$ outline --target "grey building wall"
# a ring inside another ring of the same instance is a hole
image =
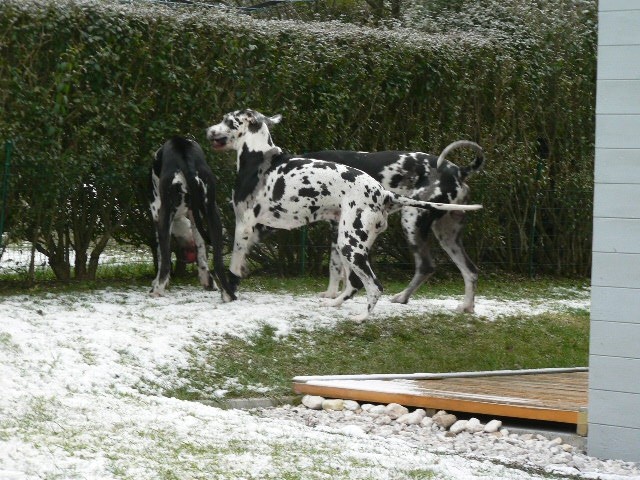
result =
[[[591,456],[640,461],[640,0],[599,0],[598,69],[596,111],[596,140],[591,321],[588,450]]]

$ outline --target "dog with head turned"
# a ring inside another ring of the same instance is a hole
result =
[[[337,249],[347,279],[345,289],[334,299],[325,300],[327,306],[339,306],[364,286],[367,294],[367,310],[354,318],[359,321],[366,319],[373,310],[382,292],[382,286],[370,267],[369,252],[377,236],[386,229],[388,214],[404,207],[411,207],[429,210],[460,211],[478,210],[482,206],[420,201],[399,195],[383,188],[378,181],[358,169],[337,163],[285,154],[272,140],[269,127],[280,121],[280,116],[268,117],[254,110],[247,109],[227,113],[221,122],[207,129],[207,138],[215,150],[235,150],[237,154],[237,173],[233,198],[233,204],[236,220],[233,251],[230,266],[230,276],[235,277],[234,286],[247,272],[246,257],[252,246],[259,241],[262,226],[278,229],[291,229],[319,221],[330,221],[338,223]]]

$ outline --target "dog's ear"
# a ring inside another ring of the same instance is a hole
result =
[[[282,119],[282,115],[280,114],[278,114],[271,117],[266,117],[268,126],[271,126],[280,123]]]
[[[249,110],[248,110],[245,112],[246,118],[250,124],[255,124],[258,122],[258,118],[257,115],[255,115],[253,111]]]

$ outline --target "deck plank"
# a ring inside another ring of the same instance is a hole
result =
[[[490,415],[576,424],[583,424],[588,402],[588,372],[572,372],[568,373],[547,373],[520,375],[449,378],[418,380],[396,379],[372,380],[363,379],[351,380],[330,379],[324,381],[321,377],[305,382],[294,382],[294,389],[297,393],[319,395],[330,398],[342,398],[375,403],[398,403],[408,406]]]

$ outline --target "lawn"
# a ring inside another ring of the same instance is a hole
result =
[[[227,397],[284,396],[291,394],[291,379],[298,375],[436,372],[586,366],[588,359],[589,331],[588,290],[583,281],[505,277],[495,275],[484,280],[479,290],[479,305],[499,302],[502,306],[488,317],[444,311],[405,312],[402,305],[395,314],[379,314],[360,324],[345,318],[328,327],[294,329],[282,336],[273,325],[265,324],[246,338],[227,334],[222,341],[214,335],[201,335],[189,347],[190,363],[179,371],[183,382],[180,388],[167,390],[164,394],[185,399],[207,399],[208,392],[221,388]],[[323,290],[325,278],[278,278],[256,276],[245,282],[244,288],[252,291],[309,295]],[[450,279],[422,288],[416,298],[423,301],[428,298],[438,299],[461,293],[462,281]],[[404,285],[398,281],[388,282],[387,292],[396,293]],[[509,302],[522,308],[509,310]]]

